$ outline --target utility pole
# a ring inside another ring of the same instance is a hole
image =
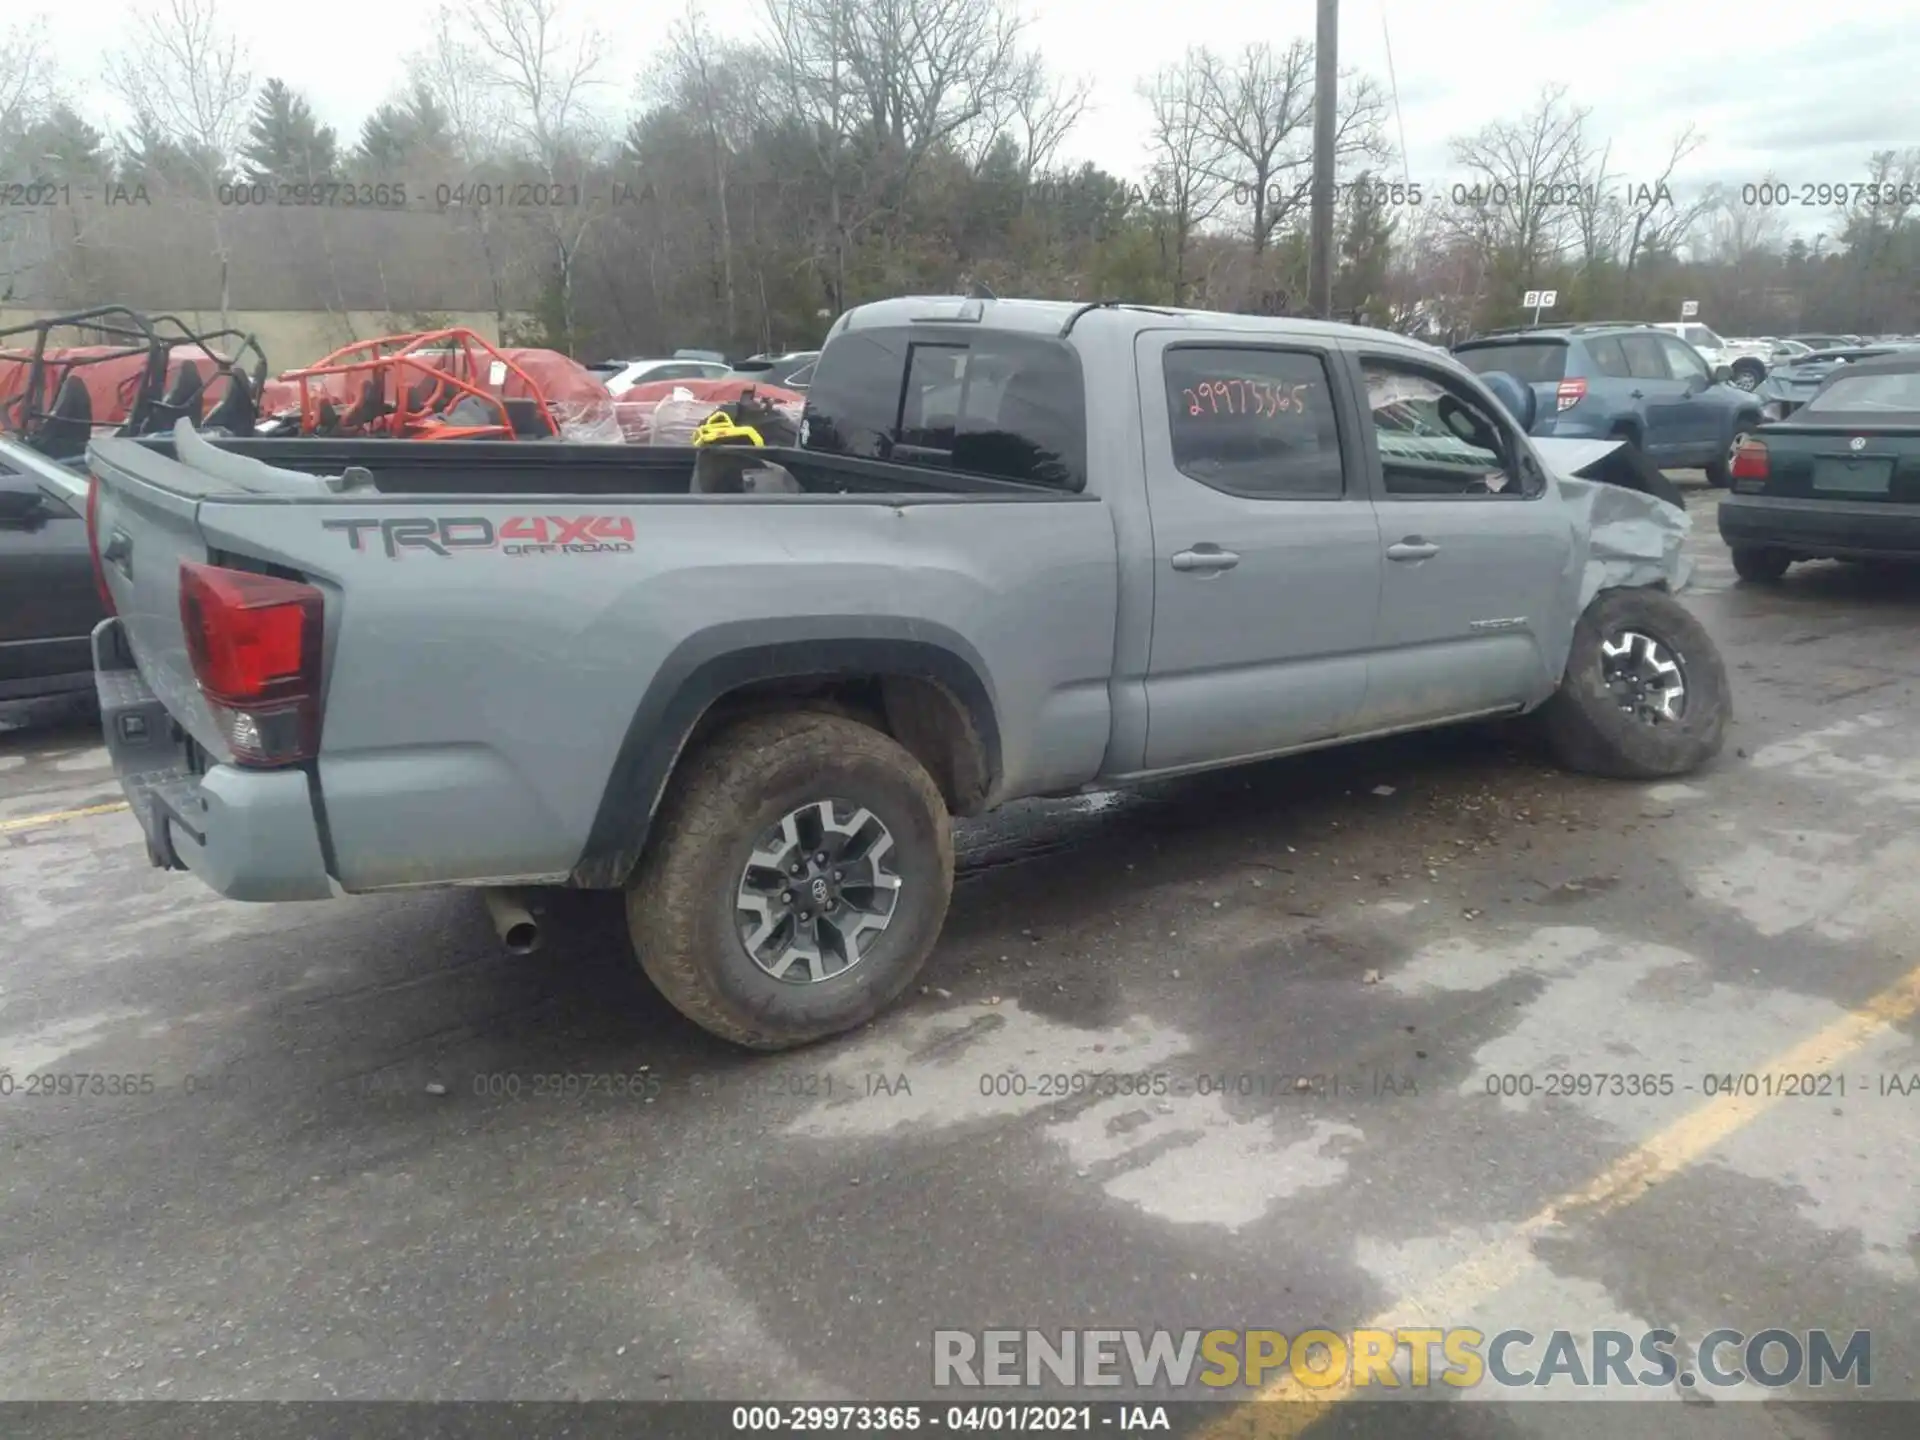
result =
[[[1327,320],[1332,314],[1334,189],[1338,48],[1338,0],[1318,0],[1315,64],[1314,117],[1311,198],[1309,270],[1310,303],[1316,316]]]

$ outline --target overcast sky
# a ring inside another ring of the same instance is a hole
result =
[[[1675,133],[1691,121],[1706,139],[1681,172],[1689,193],[1710,182],[1756,182],[1769,170],[1796,184],[1860,180],[1870,151],[1920,145],[1920,0],[1838,0],[1817,9],[1735,0],[1342,0],[1340,62],[1390,84],[1397,87],[1398,114],[1389,118],[1389,137],[1404,144],[1406,176],[1431,186],[1451,179],[1447,139],[1523,112],[1544,82],[1562,81],[1613,144],[1613,167],[1631,181],[1655,179]],[[1278,45],[1314,35],[1314,0],[1278,0],[1223,6],[1156,0],[1024,0],[1033,38],[1056,69],[1093,78],[1095,107],[1066,146],[1067,154],[1137,179],[1146,167],[1146,116],[1133,91],[1139,80],[1194,43],[1226,49],[1261,39]],[[296,6],[223,0],[223,19],[251,48],[256,81],[275,74],[308,96],[322,117],[351,141],[364,117],[403,83],[406,53],[426,43],[432,0],[335,0]],[[633,78],[645,69],[684,0],[570,1],[608,32],[606,110],[630,108]],[[82,104],[101,102],[99,59],[141,0],[73,0],[48,17],[56,51]],[[761,15],[759,0],[705,0],[717,33],[751,31]]]

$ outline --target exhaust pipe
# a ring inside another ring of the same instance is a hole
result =
[[[509,888],[489,888],[482,893],[491,921],[508,953],[519,955],[531,954],[539,947],[541,936],[540,924],[529,907],[530,896],[526,891]]]

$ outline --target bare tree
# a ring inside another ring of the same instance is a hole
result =
[[[1031,51],[1019,64],[1010,81],[1004,121],[992,127],[991,135],[1012,130],[1020,146],[1021,178],[1027,182],[1050,167],[1062,143],[1085,115],[1091,96],[1091,82],[1087,77],[1050,76],[1041,53]]]
[[[1778,251],[1785,234],[1785,213],[1770,205],[1748,204],[1739,192],[1727,186],[1712,186],[1704,194],[1707,208],[1703,218],[1705,229],[1705,259],[1739,269],[1747,266],[1758,257]],[[1770,170],[1756,187],[1756,193],[1776,193],[1786,187]]]
[[[1214,149],[1216,178],[1228,186],[1231,203],[1248,213],[1248,238],[1255,256],[1263,254],[1280,226],[1309,207],[1314,94],[1313,46],[1298,38],[1278,53],[1265,41],[1248,45],[1232,60],[1202,49],[1198,54],[1200,80],[1198,116],[1201,130]],[[1381,128],[1387,109],[1377,86],[1365,77],[1343,75],[1336,115],[1335,164],[1343,166],[1357,159],[1378,160],[1387,153]]]
[[[717,258],[720,268],[724,332],[730,344],[736,332],[737,303],[730,199],[731,145],[726,117],[729,74],[696,2],[669,35],[669,86],[672,100],[679,104],[702,129],[710,164]]]
[[[0,147],[6,147],[57,101],[57,69],[47,39],[44,15],[16,22],[0,33]]]
[[[479,84],[493,93],[508,136],[537,169],[546,188],[545,201],[531,212],[549,253],[560,345],[571,353],[575,342],[574,279],[581,243],[603,211],[580,190],[589,162],[601,144],[593,99],[605,83],[601,72],[607,45],[596,28],[569,25],[562,11],[562,0],[465,0],[465,16],[480,63]]]
[[[1636,267],[1649,254],[1670,255],[1679,249],[1714,205],[1711,198],[1703,195],[1683,203],[1672,194],[1672,180],[1681,163],[1699,147],[1703,139],[1690,123],[1676,136],[1670,147],[1667,162],[1654,180],[1629,183],[1621,202],[1627,218],[1624,263],[1630,300]]]
[[[145,130],[170,137],[180,148],[183,164],[194,175],[209,217],[214,253],[219,265],[219,308],[223,327],[230,311],[230,256],[218,189],[231,175],[247,122],[252,80],[244,47],[218,21],[216,0],[155,0],[154,6],[137,11],[131,42],[106,60],[106,80]]]
[[[1153,160],[1149,175],[1149,200],[1161,247],[1163,271],[1171,276],[1176,304],[1185,302],[1190,281],[1188,265],[1194,234],[1219,214],[1228,197],[1229,183],[1223,179],[1219,148],[1205,124],[1206,59],[1203,51],[1190,49],[1180,60],[1162,69],[1140,88],[1152,114],[1151,144]]]
[[[930,154],[944,145],[964,148],[971,134],[992,123],[1020,78],[1017,47],[1023,24],[1002,0],[766,0],[767,39],[784,109],[806,129],[827,195],[826,259],[831,308],[846,308],[848,254],[863,232],[897,215],[915,175]]]
[[[1565,86],[1547,86],[1534,107],[1518,121],[1496,121],[1471,136],[1452,141],[1453,160],[1465,173],[1463,200],[1449,208],[1455,236],[1481,246],[1515,278],[1531,283],[1545,267],[1559,261],[1570,247],[1580,225],[1581,166],[1584,159],[1583,128],[1589,112],[1567,103]]]

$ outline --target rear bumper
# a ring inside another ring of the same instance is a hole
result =
[[[325,862],[309,777],[304,770],[249,770],[218,764],[196,773],[182,732],[132,664],[119,619],[109,617],[93,631],[94,677],[105,741],[131,809],[146,835],[149,858],[159,868],[189,870],[216,892],[233,900],[255,901],[327,899],[336,893]]]
[[[1721,537],[1729,546],[1776,548],[1807,558],[1847,558],[1920,560],[1920,510],[1885,503],[1727,495],[1718,508],[1718,525]]]

